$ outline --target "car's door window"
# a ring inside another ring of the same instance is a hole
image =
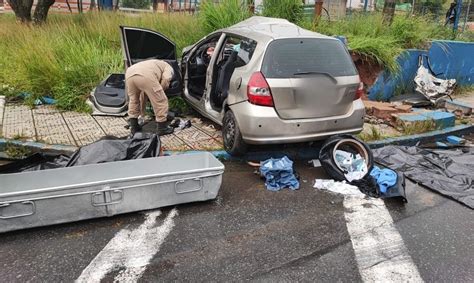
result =
[[[256,47],[257,42],[251,39],[247,38],[242,38],[235,36],[231,36],[226,37],[226,41],[220,55],[218,62],[225,62],[233,52],[237,52],[236,61],[236,67],[240,67],[245,65],[249,63],[252,57]]]

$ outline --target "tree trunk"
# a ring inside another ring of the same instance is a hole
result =
[[[31,22],[32,18],[31,17],[31,11],[33,4],[33,0],[8,0],[8,2],[14,12],[17,19],[23,23],[26,23]]]
[[[40,24],[46,21],[47,17],[50,7],[54,4],[55,0],[38,0],[34,13],[33,18],[34,23],[36,24]]]
[[[91,0],[90,4],[90,8],[88,9],[93,10],[96,8],[96,4],[95,0]]]
[[[383,10],[383,16],[384,22],[388,24],[389,26],[392,23],[395,11],[395,7],[396,1],[394,0],[385,0],[385,2]]]
[[[69,0],[66,0],[66,3],[68,7],[69,12],[72,14],[72,9],[70,5]]]
[[[153,0],[152,3],[154,13],[155,12],[157,12],[158,8],[158,0]]]

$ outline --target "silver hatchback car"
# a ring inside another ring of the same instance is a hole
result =
[[[358,73],[344,44],[337,39],[309,31],[282,19],[259,17],[252,17],[233,26],[210,34],[195,44],[184,49],[182,60],[178,63],[174,43],[158,32],[138,28],[122,27],[122,40],[126,65],[152,58],[166,60],[175,67],[175,76],[168,94],[181,92],[184,99],[196,110],[204,116],[222,126],[224,146],[229,153],[236,155],[245,153],[248,144],[296,143],[317,140],[336,134],[361,132],[363,126],[364,106],[360,98],[362,89]]]

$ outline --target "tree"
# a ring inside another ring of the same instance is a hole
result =
[[[35,24],[40,24],[46,21],[48,12],[50,7],[54,4],[55,0],[38,0],[32,19],[31,15],[31,11],[33,4],[33,0],[8,0],[8,2],[14,12],[17,19],[23,23],[28,23],[33,20]]]
[[[17,19],[23,23],[31,22],[32,18],[31,17],[31,11],[33,4],[33,0],[8,0],[8,2],[14,12]]]
[[[390,25],[392,23],[395,11],[396,0],[385,0],[383,11],[383,16],[384,22],[389,24]]]
[[[39,24],[40,24],[46,21],[47,17],[50,7],[54,4],[55,0],[38,0],[35,11],[34,12],[33,19],[34,23]]]

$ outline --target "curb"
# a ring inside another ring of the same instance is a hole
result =
[[[443,140],[450,135],[462,135],[474,133],[474,125],[460,125],[456,126],[421,134],[386,139],[367,143],[371,149],[379,148],[388,145],[394,145],[413,146],[420,142],[433,142]],[[229,161],[245,161],[249,160],[256,161],[262,161],[271,158],[279,158],[286,155],[293,160],[302,160],[319,159],[319,147],[308,147],[293,149],[254,152],[250,152],[244,156],[240,157],[236,157],[232,156],[223,150],[211,151],[207,151],[214,155],[218,159]],[[27,147],[35,151],[45,151],[63,153],[71,153],[78,148],[74,146],[64,145],[53,145],[30,141],[10,140],[0,138],[0,149],[9,144]],[[167,155],[191,154],[203,151],[194,150],[192,151],[163,151]]]
[[[78,149],[76,148],[78,147],[68,145],[48,144],[38,142],[30,141],[13,140],[0,138],[0,149],[4,148],[5,146],[10,144],[29,148],[33,151],[44,151],[62,153],[71,153]]]
[[[457,125],[459,126],[450,127],[440,130],[433,131],[421,134],[391,138],[386,139],[378,141],[370,142],[368,143],[369,147],[373,149],[382,147],[388,145],[394,145],[413,146],[420,142],[433,142],[443,140],[450,135],[463,135],[467,134],[474,133],[474,125]]]

